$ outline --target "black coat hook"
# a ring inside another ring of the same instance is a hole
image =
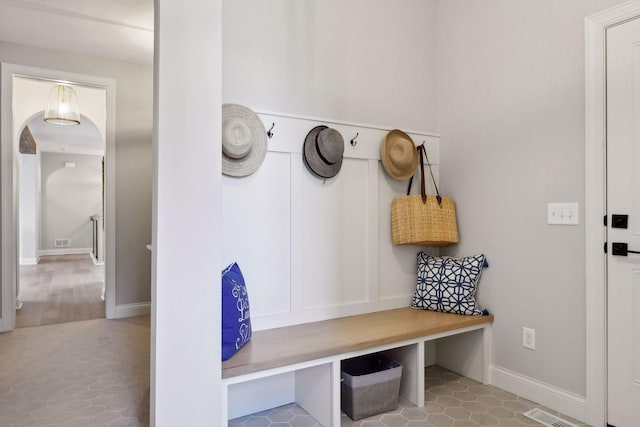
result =
[[[273,136],[275,134],[271,131],[274,129],[275,125],[275,123],[272,123],[272,124],[271,128],[267,131],[267,135],[270,140]]]
[[[356,146],[357,142],[357,140],[359,133],[357,132],[355,137],[353,137],[350,141],[350,143],[352,146]]]

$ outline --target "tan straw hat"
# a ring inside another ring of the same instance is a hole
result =
[[[413,176],[417,167],[419,159],[415,144],[409,135],[399,129],[394,129],[389,132],[381,146],[381,158],[383,167],[390,176],[396,179],[403,180],[408,179]]]
[[[265,158],[267,150],[267,135],[263,123],[252,110],[244,106],[236,104],[222,104],[222,172],[226,175],[238,177],[248,176],[256,171]]]

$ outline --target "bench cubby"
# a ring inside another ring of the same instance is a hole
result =
[[[446,342],[446,347],[461,346],[466,356],[450,362],[449,367],[466,376],[469,369],[476,370],[468,376],[487,381],[490,341],[490,326],[494,316],[466,316],[402,308],[255,332],[251,341],[234,356],[222,364],[223,407],[222,426],[230,419],[289,403],[295,402],[325,427],[340,426],[340,361],[369,353],[382,352],[404,366],[399,396],[420,407],[424,405],[424,391],[425,343],[441,339]]]

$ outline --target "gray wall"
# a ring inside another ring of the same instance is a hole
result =
[[[116,79],[116,85],[116,261],[117,305],[150,301],[150,254],[145,245],[151,243],[151,154],[153,90],[153,72],[151,67],[125,63],[0,42],[0,61],[9,63],[53,69]]]
[[[93,244],[92,215],[102,215],[102,156],[90,155],[53,153],[45,152],[41,154],[41,210],[41,219],[42,223],[39,248],[43,250],[62,249],[68,248],[55,248],[54,239],[70,239],[70,249],[84,249],[91,248]],[[67,162],[74,162],[76,167],[70,168],[64,167]]]
[[[479,299],[495,315],[493,353],[494,364],[581,395],[585,395],[585,226],[550,226],[546,224],[546,203],[551,202],[579,202],[580,218],[584,218],[584,97],[584,17],[617,4],[619,0],[565,0],[490,1],[438,0],[437,5],[438,123],[442,138],[441,189],[456,200],[461,243],[448,252],[455,254],[485,253],[491,266],[483,275]],[[536,329],[536,351],[521,348],[521,326],[527,326]]]

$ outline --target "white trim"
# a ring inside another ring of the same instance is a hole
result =
[[[95,256],[92,249],[90,251],[90,256],[92,261],[94,265],[98,266],[99,265],[104,265],[104,262],[102,261],[98,261]]]
[[[105,273],[106,289],[106,319],[115,318],[115,302],[116,298],[115,271],[115,175],[116,171],[115,138],[115,105],[116,83],[113,79],[66,72],[7,63],[2,63],[1,73],[2,83],[0,94],[1,151],[0,158],[2,210],[1,240],[2,304],[0,315],[0,331],[15,329],[15,314],[14,305],[16,297],[18,259],[17,254],[17,192],[15,186],[17,182],[17,167],[16,162],[17,142],[13,140],[13,110],[12,106],[13,90],[13,76],[17,75],[32,78],[71,83],[83,86],[102,87],[106,89],[107,116],[106,120],[105,185],[105,259],[107,264]]]
[[[269,140],[268,147],[269,152],[293,153],[301,154],[303,145],[298,142],[304,140],[310,129],[319,125],[326,125],[335,129],[343,136],[345,143],[343,158],[380,160],[380,143],[384,140],[390,129],[373,125],[334,121],[329,121],[325,119],[273,113],[257,113],[267,130],[274,124],[273,135]],[[439,135],[420,131],[405,131],[417,146],[425,141],[430,163],[435,166],[440,163]],[[349,143],[354,138],[354,144]]]
[[[27,258],[21,257],[19,262],[21,266],[22,265],[37,265],[38,263],[38,258],[34,257],[31,257]]]
[[[586,423],[596,426],[606,426],[606,391],[607,387],[606,370],[607,359],[606,332],[607,301],[606,296],[606,258],[603,253],[603,247],[606,237],[606,230],[602,223],[606,210],[605,175],[606,171],[605,134],[605,29],[640,15],[640,1],[634,0],[585,18],[585,201],[586,273]]]
[[[149,315],[151,310],[151,302],[146,302],[142,303],[138,303],[115,305],[115,315],[112,319],[118,319],[138,316]]]
[[[261,115],[272,116],[284,118],[300,120],[323,123],[331,125],[340,125],[358,128],[363,128],[388,132],[396,127],[367,124],[323,118],[321,118],[301,115],[277,112],[261,111],[256,111],[256,114]],[[423,131],[407,130],[402,130],[408,134],[414,134],[422,136],[430,136],[440,138],[441,134]],[[277,132],[277,123],[273,133]]]
[[[62,255],[85,254],[90,254],[92,250],[91,248],[59,248],[57,249],[43,249],[37,251],[39,257],[43,256],[58,255]]]
[[[0,290],[0,331],[8,331],[15,329],[15,311],[17,284],[17,253],[18,243],[16,222],[18,218],[16,196],[17,169],[14,143],[12,134],[13,124],[12,98],[13,90],[11,65],[2,63],[1,68],[0,111],[0,185],[1,207],[0,216],[1,220],[0,235],[2,239],[0,248],[1,262],[0,269],[1,273]]]
[[[512,371],[495,365],[490,365],[489,369],[490,375],[490,384],[508,392],[512,393],[583,422],[584,422],[586,413],[586,401],[584,397]]]

